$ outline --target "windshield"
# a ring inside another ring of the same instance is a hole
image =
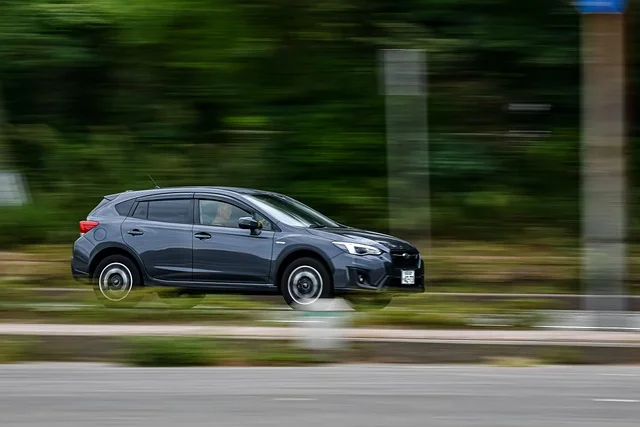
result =
[[[249,199],[261,210],[268,216],[279,222],[292,226],[313,228],[334,227],[341,227],[340,224],[314,210],[298,201],[286,196],[266,194],[258,194],[245,196]]]

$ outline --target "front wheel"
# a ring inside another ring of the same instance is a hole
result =
[[[319,261],[313,258],[301,258],[294,261],[286,267],[280,284],[282,295],[289,306],[296,310],[305,311],[312,311],[320,308],[320,304],[331,295],[332,287],[330,274],[325,266]]]
[[[114,255],[106,258],[99,263],[93,275],[94,291],[99,301],[106,307],[123,308],[127,308],[134,307],[144,296],[141,290],[142,283],[140,271],[136,265],[130,258],[120,255]]]

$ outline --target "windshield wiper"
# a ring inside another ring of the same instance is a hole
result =
[[[328,227],[326,225],[316,224],[312,224],[308,227],[311,228],[315,229],[320,228],[324,228]]]

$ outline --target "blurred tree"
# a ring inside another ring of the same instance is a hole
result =
[[[64,240],[76,234],[76,223],[104,193],[149,187],[148,172],[163,186],[183,184],[229,184],[270,188],[290,193],[345,222],[364,227],[384,228],[386,212],[386,164],[384,102],[380,92],[377,57],[381,47],[422,48],[428,50],[430,138],[435,235],[485,236],[488,229],[500,237],[535,226],[554,227],[575,234],[578,228],[579,94],[579,18],[568,1],[544,0],[526,3],[518,0],[319,0],[315,2],[249,0],[240,3],[227,0],[0,0],[0,79],[7,121],[5,131],[7,148],[33,188],[35,208],[55,210],[58,231],[45,239]],[[551,138],[521,143],[505,136],[510,127],[505,107],[511,102],[541,102],[552,105]],[[4,239],[4,244],[20,243],[20,236]]]

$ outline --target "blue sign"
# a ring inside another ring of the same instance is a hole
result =
[[[592,13],[615,14],[623,13],[626,5],[626,0],[576,0],[575,4],[581,14],[582,13],[587,14]]]

